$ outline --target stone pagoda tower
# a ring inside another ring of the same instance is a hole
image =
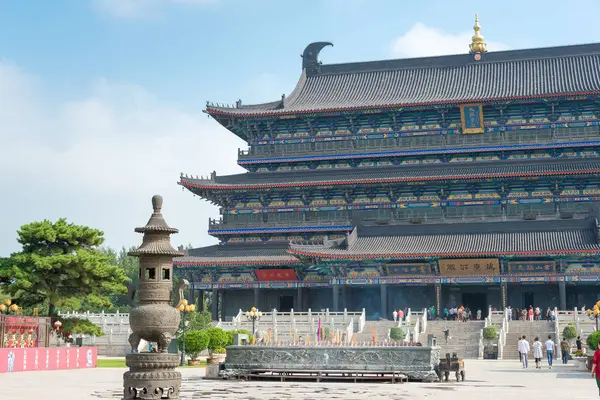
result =
[[[179,231],[168,226],[161,213],[163,198],[156,194],[152,199],[153,213],[145,227],[135,228],[136,232],[143,234],[143,242],[136,251],[130,253],[131,256],[139,257],[139,284],[137,290],[139,304],[135,307],[133,300],[137,288],[130,287],[130,297],[132,308],[130,315],[130,325],[132,332],[129,339],[133,353],[126,356],[126,362],[130,370],[124,374],[124,400],[133,399],[180,399],[181,374],[174,369],[180,364],[178,354],[168,354],[168,346],[180,323],[180,313],[172,304],[173,273],[172,268],[172,258],[184,255],[171,246],[170,235]],[[141,339],[158,344],[158,352],[137,352]],[[180,302],[183,297],[183,290],[187,282],[183,280],[180,289]]]

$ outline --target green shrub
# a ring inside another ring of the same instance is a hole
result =
[[[564,328],[563,333],[563,337],[568,341],[573,339],[577,337],[577,330],[575,326],[571,324],[570,324]]]
[[[495,326],[489,326],[483,328],[483,338],[487,340],[495,340],[498,336],[498,334]]]
[[[228,337],[227,333],[220,328],[211,327],[204,330],[207,334],[209,338],[209,343],[207,347],[211,352],[218,348],[225,347],[228,342]]]
[[[398,327],[394,327],[390,329],[390,339],[393,340],[403,340],[405,337],[405,333],[402,328]]]
[[[208,348],[209,342],[209,336],[205,331],[193,330],[185,333],[185,335],[178,338],[178,345],[180,350],[184,349],[183,348],[183,341],[185,341],[185,347],[186,352],[192,360],[196,360],[202,351]]]
[[[229,346],[233,345],[234,335],[237,334],[244,334],[248,335],[248,343],[252,343],[253,337],[253,335],[248,330],[240,329],[241,330],[226,331],[227,336],[228,338],[227,342],[227,346]]]
[[[218,347],[220,348],[217,348],[213,350],[213,354],[226,354],[226,349],[222,347]]]
[[[595,351],[598,350],[598,343],[600,340],[600,331],[596,331],[588,336],[586,342],[588,346],[588,348]]]

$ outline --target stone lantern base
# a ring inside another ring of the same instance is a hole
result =
[[[124,373],[124,385],[123,400],[132,400],[136,399],[145,400],[156,400],[161,399],[180,400],[180,395],[181,373],[175,370],[179,365],[179,357],[177,354],[161,353],[135,353],[126,356],[126,363],[130,370]]]

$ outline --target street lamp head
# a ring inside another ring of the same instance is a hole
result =
[[[9,306],[10,306],[12,302],[11,301],[10,299],[6,299],[4,302],[4,305]]]
[[[257,308],[253,306],[251,309],[251,311],[255,313],[257,310]]]
[[[188,305],[188,300],[184,299],[183,298],[182,303],[185,307],[186,306]]]
[[[54,327],[57,329],[58,329],[62,326],[62,322],[58,320],[54,323]]]
[[[15,312],[18,310],[18,305],[16,304],[12,304],[10,307],[10,311]]]
[[[4,312],[6,309],[7,308],[6,305],[2,304],[0,304],[0,312]]]
[[[262,318],[263,314],[263,313],[259,311],[257,314],[258,318]]]
[[[195,305],[193,304],[189,306],[190,308],[190,310],[191,312],[195,311]]]
[[[177,309],[178,311],[183,312],[185,310],[185,306],[186,305],[182,304],[178,306]]]

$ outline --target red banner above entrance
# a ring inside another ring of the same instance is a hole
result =
[[[258,281],[266,282],[279,281],[297,281],[298,279],[296,274],[294,270],[290,269],[262,269],[260,270],[255,270],[256,277]]]

